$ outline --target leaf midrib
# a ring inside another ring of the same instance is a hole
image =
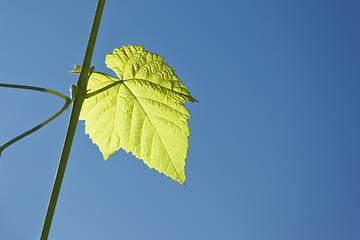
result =
[[[145,114],[145,116],[146,116],[153,127],[154,130],[159,137],[160,141],[164,148],[167,155],[168,155],[170,162],[174,168],[176,173],[178,177],[181,181],[182,184],[186,183],[185,182],[181,177],[177,170],[177,169],[174,164],[165,146],[165,145],[162,140],[160,135],[155,127],[148,114],[145,110],[144,108],[133,92],[131,90],[126,84],[125,81],[123,85],[124,85],[128,90],[132,95],[136,101],[137,101],[139,105]]]

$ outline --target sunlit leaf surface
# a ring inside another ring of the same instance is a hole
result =
[[[163,62],[163,58],[153,53],[144,50],[142,46],[128,46],[113,50],[113,54],[108,54],[105,62],[107,66],[115,72],[118,78],[97,72],[91,74],[88,85],[88,94],[95,95],[86,99],[81,112],[80,119],[85,121],[85,131],[99,148],[103,155],[105,160],[113,153],[121,148],[128,152],[132,152],[137,158],[141,159],[150,167],[185,185],[185,160],[187,155],[189,130],[187,120],[191,117],[188,111],[184,106],[185,102],[196,102],[175,74],[173,69]]]

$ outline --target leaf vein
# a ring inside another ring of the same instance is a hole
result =
[[[173,163],[169,154],[166,150],[165,144],[163,142],[160,136],[150,118],[149,118],[147,113],[143,107],[134,94],[128,86],[124,83],[124,85],[134,97],[139,104],[142,109],[147,117],[153,128],[155,132],[159,138],[160,141],[162,146],[164,147],[165,151],[168,156],[170,161],[174,168],[177,176],[178,176],[179,179],[181,179],[181,177],[176,168],[175,167],[174,163]]]

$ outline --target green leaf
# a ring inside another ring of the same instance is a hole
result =
[[[113,54],[108,54],[105,62],[107,66],[115,72],[119,79],[99,72],[92,72],[88,84],[88,96],[93,96],[85,99],[79,119],[85,120],[85,131],[99,148],[105,160],[113,153],[121,148],[128,152],[132,152],[137,158],[141,159],[150,167],[185,185],[185,160],[187,155],[189,130],[187,120],[191,117],[183,102],[198,102],[190,94],[179,78],[174,74],[174,70],[167,65],[160,56],[144,50],[142,46],[130,46],[114,49]]]

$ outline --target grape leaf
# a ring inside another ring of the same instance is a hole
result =
[[[149,166],[184,185],[185,183],[185,160],[187,155],[189,130],[187,120],[191,117],[184,105],[185,102],[198,102],[190,94],[171,68],[164,62],[162,57],[145,50],[142,46],[130,46],[114,49],[113,53],[106,56],[105,64],[117,74],[117,78],[98,72],[92,72],[88,84],[88,97],[84,102],[80,115],[80,120],[85,120],[85,132],[99,148],[105,160],[113,153],[121,148],[127,152],[131,152]],[[78,65],[76,71],[79,71]]]

